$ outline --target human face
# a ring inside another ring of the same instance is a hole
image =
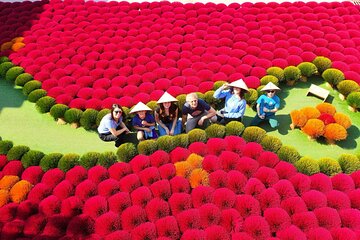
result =
[[[276,91],[274,90],[268,90],[266,91],[267,95],[267,96],[272,97],[274,96]]]
[[[114,118],[119,119],[122,113],[122,111],[120,110],[114,110],[113,113]]]
[[[144,119],[146,115],[146,111],[141,111],[137,112],[137,113],[140,119]]]
[[[233,90],[234,94],[240,94],[241,93],[241,89],[237,87],[234,87]]]
[[[187,101],[192,109],[195,109],[197,107],[198,103],[198,99],[192,96],[188,99],[187,100]]]
[[[168,109],[169,107],[170,109],[171,103],[172,102],[164,102],[163,104],[164,108]]]

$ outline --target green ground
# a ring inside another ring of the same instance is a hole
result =
[[[316,79],[314,78],[305,83],[299,82],[292,88],[281,84],[282,91],[278,94],[281,100],[281,110],[276,113],[281,126],[276,130],[271,129],[268,124],[260,125],[271,135],[279,137],[284,144],[296,147],[302,156],[309,156],[317,159],[323,157],[331,157],[336,158],[343,153],[358,153],[360,144],[360,132],[359,128],[360,124],[360,114],[352,112],[348,110],[346,101],[342,101],[339,99],[337,91],[326,85],[322,79]],[[334,145],[329,145],[322,141],[310,141],[304,133],[299,129],[291,130],[289,126],[291,122],[289,113],[293,110],[302,108],[308,106],[312,106],[314,107],[323,101],[315,96],[305,96],[312,82],[313,83],[331,91],[327,101],[336,107],[337,111],[348,115],[352,120],[352,126],[348,130],[348,137],[345,141],[341,141]],[[247,109],[244,121],[245,126],[248,126],[255,113],[252,109]]]
[[[342,153],[358,153],[357,149],[360,144],[360,132],[358,126],[360,126],[360,114],[351,112],[347,108],[346,101],[340,101],[336,92],[323,84],[322,80],[313,80],[307,83],[298,82],[295,87],[281,86],[282,90],[279,95],[282,100],[282,108],[277,115],[281,125],[278,130],[271,130],[266,124],[262,126],[272,135],[279,137],[284,144],[295,146],[302,155],[310,156],[317,159],[324,156],[337,158]],[[26,145],[35,150],[39,150],[45,153],[57,152],[66,153],[75,153],[82,154],[90,151],[103,152],[117,150],[112,143],[105,143],[100,140],[95,132],[91,132],[87,131],[82,128],[74,129],[67,125],[58,125],[49,114],[40,114],[35,108],[35,104],[28,102],[20,89],[13,87],[13,84],[0,79],[0,135],[3,139],[12,140],[15,145]],[[299,129],[294,130],[290,130],[289,126],[290,122],[289,112],[294,109],[299,109],[306,106],[314,106],[322,101],[314,96],[306,97],[307,90],[312,82],[332,91],[328,101],[335,105],[338,111],[346,114],[350,116],[353,122],[353,126],[348,130],[349,134],[348,139],[337,144],[330,146],[320,142],[308,140],[306,135],[302,133]],[[255,113],[252,109],[248,108],[245,115],[244,123],[247,127]]]
[[[101,152],[116,150],[114,143],[109,143],[101,141],[95,132],[86,131],[82,128],[75,129],[71,128],[69,124],[65,125],[57,125],[53,118],[48,114],[40,114],[36,109],[34,103],[30,103],[22,93],[21,89],[15,89],[12,84],[0,79],[0,136],[4,139],[13,141],[15,145],[26,145],[35,150],[39,150],[45,153],[59,152],[62,153],[76,153],[81,154],[92,151]]]

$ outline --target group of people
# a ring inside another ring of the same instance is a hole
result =
[[[152,109],[140,101],[130,112],[136,114],[132,119],[132,126],[137,132],[137,139],[140,141],[147,139],[154,139],[159,136],[168,135],[176,135],[181,133],[183,128],[186,133],[197,127],[204,128],[211,123],[218,122],[226,124],[231,121],[242,121],[246,107],[246,101],[243,95],[249,90],[244,81],[241,79],[230,83],[226,83],[215,91],[213,96],[217,99],[224,99],[225,107],[218,112],[206,102],[198,97],[196,93],[191,93],[187,94],[186,99],[181,111],[182,116],[180,121],[180,111],[179,107],[176,103],[178,100],[167,92],[164,93],[157,102],[158,106],[152,115]],[[115,141],[116,148],[126,141],[126,136],[130,131],[123,121],[125,118],[122,107],[115,103],[112,107],[111,112],[103,117],[98,128],[99,138],[104,141]],[[280,106],[280,99],[275,93],[281,89],[271,82],[270,82],[261,89],[265,94],[261,95],[256,102],[256,109],[257,113],[253,119],[250,125],[254,126],[266,121],[270,122],[271,127],[276,128],[279,124],[274,115],[278,110]],[[156,130],[157,125],[158,133]]]

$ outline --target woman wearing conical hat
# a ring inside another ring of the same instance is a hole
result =
[[[266,94],[263,95],[258,98],[256,107],[257,111],[256,115],[253,119],[250,125],[255,126],[253,125],[258,125],[262,122],[267,121],[269,122],[271,127],[275,128],[279,125],[278,121],[275,116],[275,114],[278,110],[280,106],[280,100],[278,96],[275,93],[281,89],[271,82],[270,82],[260,91],[264,91]]]
[[[152,111],[152,109],[148,107],[148,106],[141,102],[137,103],[134,107],[130,112],[131,113],[135,113],[137,114],[133,117],[132,122],[133,127],[137,130],[137,139],[140,141],[148,139],[152,139],[157,138],[157,134],[155,128],[155,120],[153,116],[150,112]]]
[[[226,124],[231,121],[242,121],[242,118],[245,112],[246,106],[246,101],[244,98],[244,93],[248,91],[248,88],[245,83],[242,79],[241,79],[230,83],[231,84],[226,83],[215,91],[213,95],[217,99],[221,98],[225,98],[225,106],[223,110],[224,119],[224,123]]]
[[[181,133],[181,120],[178,119],[179,109],[179,107],[174,103],[178,101],[178,100],[167,92],[165,92],[160,98],[157,102],[159,106],[155,111],[155,119],[158,125],[159,134],[160,136],[167,135],[176,135]]]

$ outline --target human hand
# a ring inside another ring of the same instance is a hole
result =
[[[222,86],[222,89],[224,89],[228,88],[229,84],[228,83],[224,83]]]
[[[152,130],[149,128],[145,128],[145,131],[150,133]]]
[[[173,136],[174,134],[174,130],[172,128],[169,133],[169,135]]]
[[[263,108],[263,112],[270,112],[270,110],[265,107]]]
[[[140,123],[145,126],[146,125],[148,124],[147,121],[144,120]]]
[[[169,135],[169,129],[166,127],[165,126],[166,135]]]
[[[201,126],[203,125],[204,120],[206,120],[206,116],[204,116],[200,118],[198,122],[198,125]]]
[[[123,129],[120,129],[116,131],[116,135],[119,135],[123,133],[124,131],[125,133],[125,128],[121,128]]]
[[[263,115],[259,115],[259,117],[260,119],[264,119],[265,118],[265,114],[261,114]]]

